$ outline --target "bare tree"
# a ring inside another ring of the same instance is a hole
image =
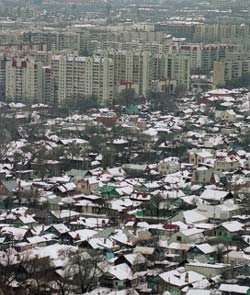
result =
[[[18,262],[15,256],[16,252],[13,248],[9,248],[4,251],[0,251],[0,290],[1,290],[3,294],[9,295],[14,294],[13,292],[12,285],[16,278],[16,272],[18,264]]]
[[[23,262],[21,263],[22,267],[26,272],[26,276],[22,284],[24,288],[29,289],[30,293],[35,295],[42,294],[51,294],[53,289],[51,285],[51,282],[53,282],[54,271],[53,267],[51,263],[50,257],[42,257],[42,258],[36,255],[36,256],[31,259],[27,259]]]
[[[97,265],[98,263],[98,258],[94,255],[90,256],[87,252],[83,252],[77,251],[79,252],[74,253],[72,257],[69,260],[69,262],[62,275],[63,279],[60,286],[63,287],[64,292],[69,292],[65,285],[65,283],[70,286],[70,289],[77,293],[83,293],[87,292],[91,290],[96,286],[98,282],[98,278],[100,271]],[[60,293],[63,295],[68,294],[66,293]],[[61,291],[62,292],[62,288]]]

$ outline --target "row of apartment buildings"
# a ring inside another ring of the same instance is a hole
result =
[[[245,52],[247,53],[235,53],[227,54],[225,58],[224,59],[220,61],[216,61],[214,64],[213,71],[213,84],[216,86],[225,86],[228,82],[235,81],[242,78],[243,77],[248,77],[250,72],[250,56],[249,52]]]
[[[118,51],[110,50],[99,52],[95,55],[87,57],[69,54],[51,55],[48,63],[44,62],[40,56],[4,57],[1,60],[0,82],[5,90],[2,94],[7,101],[46,102],[56,102],[61,104],[75,97],[88,96],[93,96],[97,97],[100,103],[104,105],[110,104],[115,97],[122,91],[125,83],[130,83],[133,87],[137,95],[145,96],[153,89],[165,91],[165,88],[157,88],[157,80],[161,86],[163,81],[173,81],[173,85],[183,86],[188,90],[190,86],[190,61],[188,56],[176,54],[153,54],[152,52],[132,50],[133,51]]]
[[[0,45],[6,45],[23,44],[28,45],[39,44],[43,44],[44,48],[49,51],[59,51],[67,49],[83,52],[92,47],[88,43],[97,41],[102,43],[105,42],[130,42],[137,40],[150,43],[155,42],[159,43],[163,42],[165,36],[164,32],[150,31],[146,31],[126,30],[122,31],[112,30],[108,30],[101,27],[85,28],[75,27],[74,30],[58,31],[60,32],[52,31],[25,31],[21,32],[15,31],[4,31],[0,33]]]

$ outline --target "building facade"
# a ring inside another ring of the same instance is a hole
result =
[[[107,104],[112,101],[113,94],[114,72],[114,67],[113,62],[110,58],[100,57],[84,57],[68,55],[61,55],[57,56],[53,56],[51,62],[51,80],[53,92],[53,100],[61,104],[74,98],[78,97],[93,96],[97,98],[101,104]]]
[[[41,62],[35,62],[34,59],[26,57],[27,58],[12,58],[6,62],[5,83],[5,97],[7,101],[20,101],[29,103],[36,102],[40,102],[43,100],[42,73],[42,66],[43,66]]]

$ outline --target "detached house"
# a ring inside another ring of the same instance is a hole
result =
[[[160,274],[159,276],[161,280],[160,281],[158,293],[159,294],[164,291],[168,291],[172,294],[176,293],[181,294],[183,288],[197,282],[205,280],[205,276],[193,271],[186,271],[185,268],[180,267],[174,270]]]
[[[213,157],[213,156],[209,151],[203,150],[191,150],[189,153],[189,163],[193,164],[193,165],[197,166],[206,162],[206,160],[214,158]]]
[[[169,174],[174,173],[180,170],[180,165],[179,158],[173,157],[169,157],[159,162],[158,167],[158,171],[160,174],[161,175],[165,175]]]
[[[192,228],[188,228],[190,229],[183,230],[173,234],[169,241],[170,243],[172,242],[176,242],[188,244],[197,243],[202,242],[204,239],[203,232],[205,231],[202,229]]]
[[[236,157],[232,156],[220,156],[222,157],[217,157],[215,162],[215,166],[214,167],[215,171],[222,172],[228,172],[238,170],[240,167],[240,163],[238,159]]]

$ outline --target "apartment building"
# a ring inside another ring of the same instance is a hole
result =
[[[84,57],[69,55],[60,55],[56,56],[53,56],[51,62],[51,87],[53,90],[53,100],[61,104],[76,97],[87,96],[96,96],[101,104],[109,104],[112,100],[113,94],[114,72],[114,67],[113,62],[110,58],[93,56],[94,57]]]
[[[80,50],[80,34],[73,32],[64,32],[62,33],[57,33],[57,50],[59,50],[59,51],[67,49],[77,51],[79,52]]]
[[[12,31],[2,31],[0,34],[0,44],[10,45],[11,44],[17,44],[18,38],[18,34],[16,32]]]
[[[104,51],[100,51],[99,54],[113,59],[114,63],[114,83],[117,84],[125,82],[134,83],[138,85],[138,95],[147,96],[148,91],[152,90],[152,81],[156,81],[164,79],[172,79],[176,80],[177,84],[183,86],[188,90],[190,86],[190,62],[188,56],[175,54],[162,53],[156,54],[150,51],[136,50],[108,50]]]
[[[53,98],[52,92],[53,92],[52,86],[51,71],[51,67],[49,66],[43,66],[42,69],[42,92],[43,100],[45,103],[49,103],[53,104],[54,103]]]
[[[248,0],[210,0],[210,2],[213,7],[225,10],[233,9],[236,10],[249,8],[250,1]]]
[[[34,61],[30,56],[25,58],[12,58],[6,62],[5,83],[5,97],[7,101],[22,101],[27,103],[40,102],[43,100],[42,85],[42,63]]]
[[[213,65],[215,61],[218,61],[225,58],[226,54],[230,52],[238,52],[242,49],[240,45],[230,44],[209,44],[205,45],[197,44],[182,44],[178,45],[174,44],[169,47],[169,51],[172,53],[177,53],[188,56],[190,59],[190,66],[192,70],[199,69],[205,72],[207,72],[213,69]]]
[[[0,57],[0,101],[4,100],[5,98],[5,76],[6,68],[5,70],[6,66],[6,58],[5,54],[1,54]]]
[[[169,79],[176,80],[177,85],[185,87],[188,90],[190,86],[190,60],[188,56],[179,54],[174,54],[162,53],[158,54],[152,56],[151,71],[151,80],[156,81]]]
[[[244,40],[244,38],[249,38],[250,33],[250,29],[249,25],[245,25],[221,24],[199,24],[195,26],[195,32],[194,30],[193,40],[197,42],[228,42],[226,41],[232,42],[232,41],[241,39]]]
[[[47,47],[45,48],[49,51],[71,50],[78,51],[80,50],[80,34],[76,32],[51,32],[41,31],[37,31],[35,32],[25,32],[21,33],[18,39],[20,44],[42,44]]]
[[[224,86],[227,82],[241,78],[243,75],[248,74],[250,73],[250,59],[242,59],[244,60],[237,59],[239,60],[236,59],[232,60],[227,60],[216,62],[214,63],[213,76],[213,84],[216,86]]]

